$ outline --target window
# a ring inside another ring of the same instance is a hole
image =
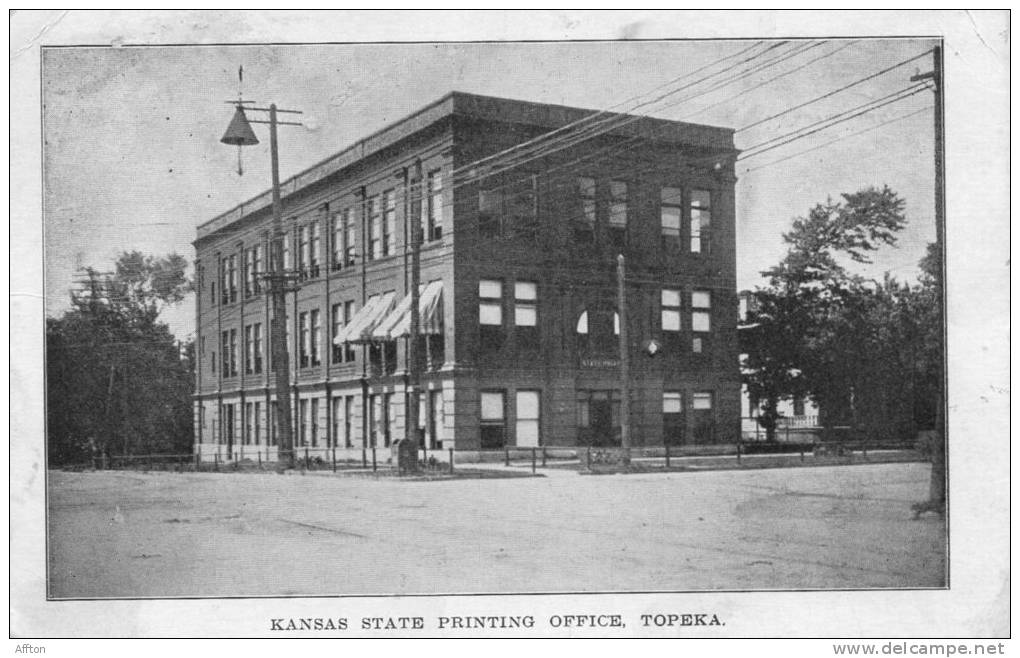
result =
[[[573,227],[574,240],[578,242],[593,242],[597,215],[597,188],[595,178],[579,177],[577,181],[580,204],[580,215],[572,221]]]
[[[222,428],[221,435],[223,439],[222,443],[233,444],[235,433],[234,427],[235,423],[235,410],[233,404],[222,404],[222,411],[221,420]]]
[[[537,192],[538,182],[538,176],[534,174],[527,174],[523,180],[518,180],[510,187],[509,194],[506,200],[506,223],[512,230],[515,236],[528,240],[536,240],[539,236],[538,213],[538,196]]]
[[[311,363],[314,366],[321,365],[321,329],[320,312],[317,308],[310,312],[311,334],[311,343],[310,347]]]
[[[344,231],[345,227],[344,218],[349,209],[345,209],[341,212],[335,213],[331,219],[331,257],[330,268],[333,270],[340,270],[344,265]]]
[[[254,402],[254,416],[253,435],[254,445],[260,445],[261,441],[261,421],[262,419],[261,402]]]
[[[283,266],[286,271],[292,269],[291,248],[291,235],[287,232],[283,237]]]
[[[309,410],[309,399],[301,399],[299,402],[299,414],[298,437],[298,445],[307,447],[308,443],[309,419],[310,421]]]
[[[252,252],[252,248],[244,251],[244,258],[243,262],[244,268],[244,294],[245,298],[251,297],[254,292],[254,282],[255,278],[254,269],[254,261]]]
[[[312,398],[310,401],[310,442],[312,447],[317,447],[319,430],[318,424],[319,416],[319,398]]]
[[[515,283],[515,313],[514,322],[517,327],[537,327],[537,285],[533,282],[519,281]]]
[[[519,349],[537,349],[539,340],[537,325],[537,286],[535,282],[517,281],[514,286],[514,322],[517,339],[517,345]]]
[[[682,393],[678,391],[663,391],[663,437],[665,445],[683,445],[685,426]]]
[[[505,443],[505,418],[504,391],[481,391],[480,417],[481,443],[481,449],[493,449],[502,448]]]
[[[259,375],[262,371],[263,354],[262,337],[262,323],[257,323],[253,325],[253,345],[254,373]]]
[[[673,289],[663,289],[661,292],[661,328],[663,332],[679,332],[681,329],[680,311],[681,299],[680,291]]]
[[[225,305],[229,303],[229,274],[228,257],[221,258],[220,267],[220,274],[221,304]]]
[[[378,195],[368,199],[370,236],[369,247],[369,260],[379,259],[383,255],[382,224],[382,216],[380,200]]]
[[[703,341],[701,337],[692,337],[692,351],[695,353],[703,353]]]
[[[396,202],[394,190],[388,190],[383,193],[384,206],[383,229],[383,236],[382,243],[383,255],[391,255],[396,253]]]
[[[211,371],[214,375],[216,372],[216,366],[217,360],[215,351],[212,350],[210,360],[211,367]]]
[[[478,200],[479,206],[478,216],[479,226],[479,232],[483,235],[490,237],[498,237],[501,232],[502,210],[502,191],[497,189],[485,190],[479,190],[479,196]]]
[[[237,254],[229,256],[228,261],[228,270],[229,298],[230,302],[235,302],[237,299],[238,286],[237,277],[238,273],[237,266]]]
[[[264,247],[260,244],[250,250],[251,271],[252,281],[251,285],[254,294],[260,293],[262,285],[260,277],[264,272]]]
[[[310,227],[306,225],[298,228],[298,239],[297,268],[300,272],[305,273],[309,266],[310,240]]]
[[[443,397],[443,390],[435,390],[430,392],[430,414],[428,427],[427,431],[431,448],[442,448],[442,442],[445,438],[445,423]]]
[[[356,224],[353,211],[350,207],[343,210],[343,221],[345,234],[344,243],[346,262],[348,266],[354,265],[356,260]]]
[[[310,337],[309,312],[301,312],[299,315],[299,338],[300,342],[299,349],[300,367],[304,368],[310,366]]]
[[[327,440],[327,447],[331,446],[336,447],[341,446],[342,429],[345,423],[344,414],[343,397],[338,396],[330,398],[331,417],[332,425]]]
[[[353,437],[353,428],[355,404],[355,396],[346,396],[344,406],[345,406],[344,421],[344,445],[347,447],[352,447]]]
[[[502,328],[503,324],[502,311],[502,282],[498,280],[489,280],[481,279],[479,283],[479,307],[480,343],[483,350],[497,349],[501,346],[503,335]]]
[[[711,296],[708,291],[697,291],[692,291],[692,315],[691,319],[693,332],[710,332],[710,316]]]
[[[310,241],[308,262],[309,272],[310,276],[315,277],[319,276],[320,272],[319,268],[320,264],[321,244],[321,225],[319,221],[316,221],[310,225]]]
[[[609,220],[608,224],[610,240],[622,240],[626,238],[628,207],[628,187],[627,183],[620,181],[610,181],[610,199]]]
[[[215,306],[216,303],[216,282],[211,280],[210,285],[210,303]]]
[[[278,410],[278,404],[275,400],[271,402],[269,410],[270,414],[269,430],[269,440],[267,445],[276,446],[277,442],[279,417]]]
[[[426,241],[439,240],[442,236],[443,224],[443,192],[442,174],[439,169],[428,173],[427,188],[427,200],[426,221],[423,225],[423,232]]]
[[[230,336],[229,338],[230,346],[230,375],[235,377],[238,373],[237,342],[237,330],[232,328],[229,332]]]
[[[254,419],[254,404],[248,401],[245,405],[245,421],[243,441],[244,445],[252,445],[252,439]]]
[[[479,230],[482,235],[493,237],[507,237],[514,236],[532,240],[538,238],[537,189],[537,174],[518,174],[518,178],[506,182],[492,181],[493,188],[479,191]]]
[[[715,438],[715,427],[713,411],[714,401],[712,392],[693,392],[692,398],[693,424],[693,439],[695,443],[712,443]]]
[[[344,359],[345,346],[336,344],[335,340],[345,325],[344,314],[344,304],[342,303],[333,304],[331,310],[332,327],[331,338],[331,345],[332,363],[342,363]]]
[[[695,253],[709,253],[709,235],[711,220],[711,193],[707,190],[693,190],[691,194],[690,207],[691,214],[690,221],[690,252]]]
[[[348,324],[351,322],[354,312],[354,301],[344,302],[344,325]],[[353,362],[355,359],[355,352],[354,348],[351,344],[347,344],[344,348],[345,351],[344,356],[344,360],[348,362]]]
[[[660,206],[661,232],[664,245],[675,246],[679,245],[681,233],[682,201],[682,189],[673,187],[662,187],[661,192]]]
[[[793,403],[793,415],[797,416],[801,416],[805,415],[805,405],[804,398],[794,398]]]
[[[517,390],[516,395],[516,446],[541,446],[540,435],[540,392],[532,390]]]
[[[254,362],[254,350],[253,327],[252,325],[245,325],[244,330],[245,366],[245,374],[253,374]]]
[[[229,331],[222,331],[221,337],[222,373],[224,377],[229,376],[230,370],[230,363],[229,350],[230,346],[229,339]]]
[[[393,437],[392,426],[399,415],[397,405],[397,396],[392,393],[386,393],[384,399],[385,403],[384,414],[384,445],[388,447],[391,443]]]

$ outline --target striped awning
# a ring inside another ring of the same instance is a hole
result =
[[[364,307],[357,311],[352,319],[338,333],[334,340],[334,344],[371,342],[373,338],[372,334],[377,326],[393,309],[395,297],[395,292],[388,292],[381,295],[374,295],[368,299]]]
[[[420,319],[419,334],[443,334],[442,292],[443,288],[442,281],[437,280],[429,283],[419,288],[419,311]],[[372,336],[374,340],[390,340],[409,335],[410,331],[410,312],[412,300],[410,294],[403,298],[388,315],[376,324]]]

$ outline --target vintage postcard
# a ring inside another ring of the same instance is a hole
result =
[[[56,637],[372,638],[382,637],[1009,638],[1008,223],[1008,12],[995,12],[153,12],[12,12],[12,266],[11,633],[19,652],[34,652]]]

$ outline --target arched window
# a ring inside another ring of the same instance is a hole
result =
[[[610,306],[596,306],[589,309],[585,309],[578,318],[575,329],[577,337],[578,349],[583,353],[590,353],[595,352],[604,354],[618,352],[618,338],[620,330],[619,314]]]

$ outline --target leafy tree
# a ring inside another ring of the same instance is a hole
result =
[[[743,379],[751,394],[763,402],[763,424],[770,439],[774,438],[778,401],[809,393],[820,406],[823,425],[856,424],[856,396],[863,388],[867,350],[874,345],[872,327],[867,320],[877,299],[867,280],[848,271],[842,262],[870,263],[870,253],[884,245],[895,245],[896,235],[905,224],[904,203],[891,189],[869,188],[815,205],[805,217],[796,219],[791,230],[782,237],[789,246],[786,256],[775,267],[763,272],[770,284],[754,292],[757,309],[748,315],[750,329],[745,329]]]
[[[194,366],[192,345],[183,354],[179,343],[157,316],[164,308],[181,301],[191,285],[185,273],[186,261],[176,253],[164,258],[147,257],[135,252],[125,252],[117,259],[114,273],[106,274],[87,269],[88,280],[82,288],[71,293],[72,308],[61,317],[47,319],[47,413],[49,456],[51,464],[80,463],[89,459],[94,451],[113,454],[189,451],[192,442],[191,395]]]

